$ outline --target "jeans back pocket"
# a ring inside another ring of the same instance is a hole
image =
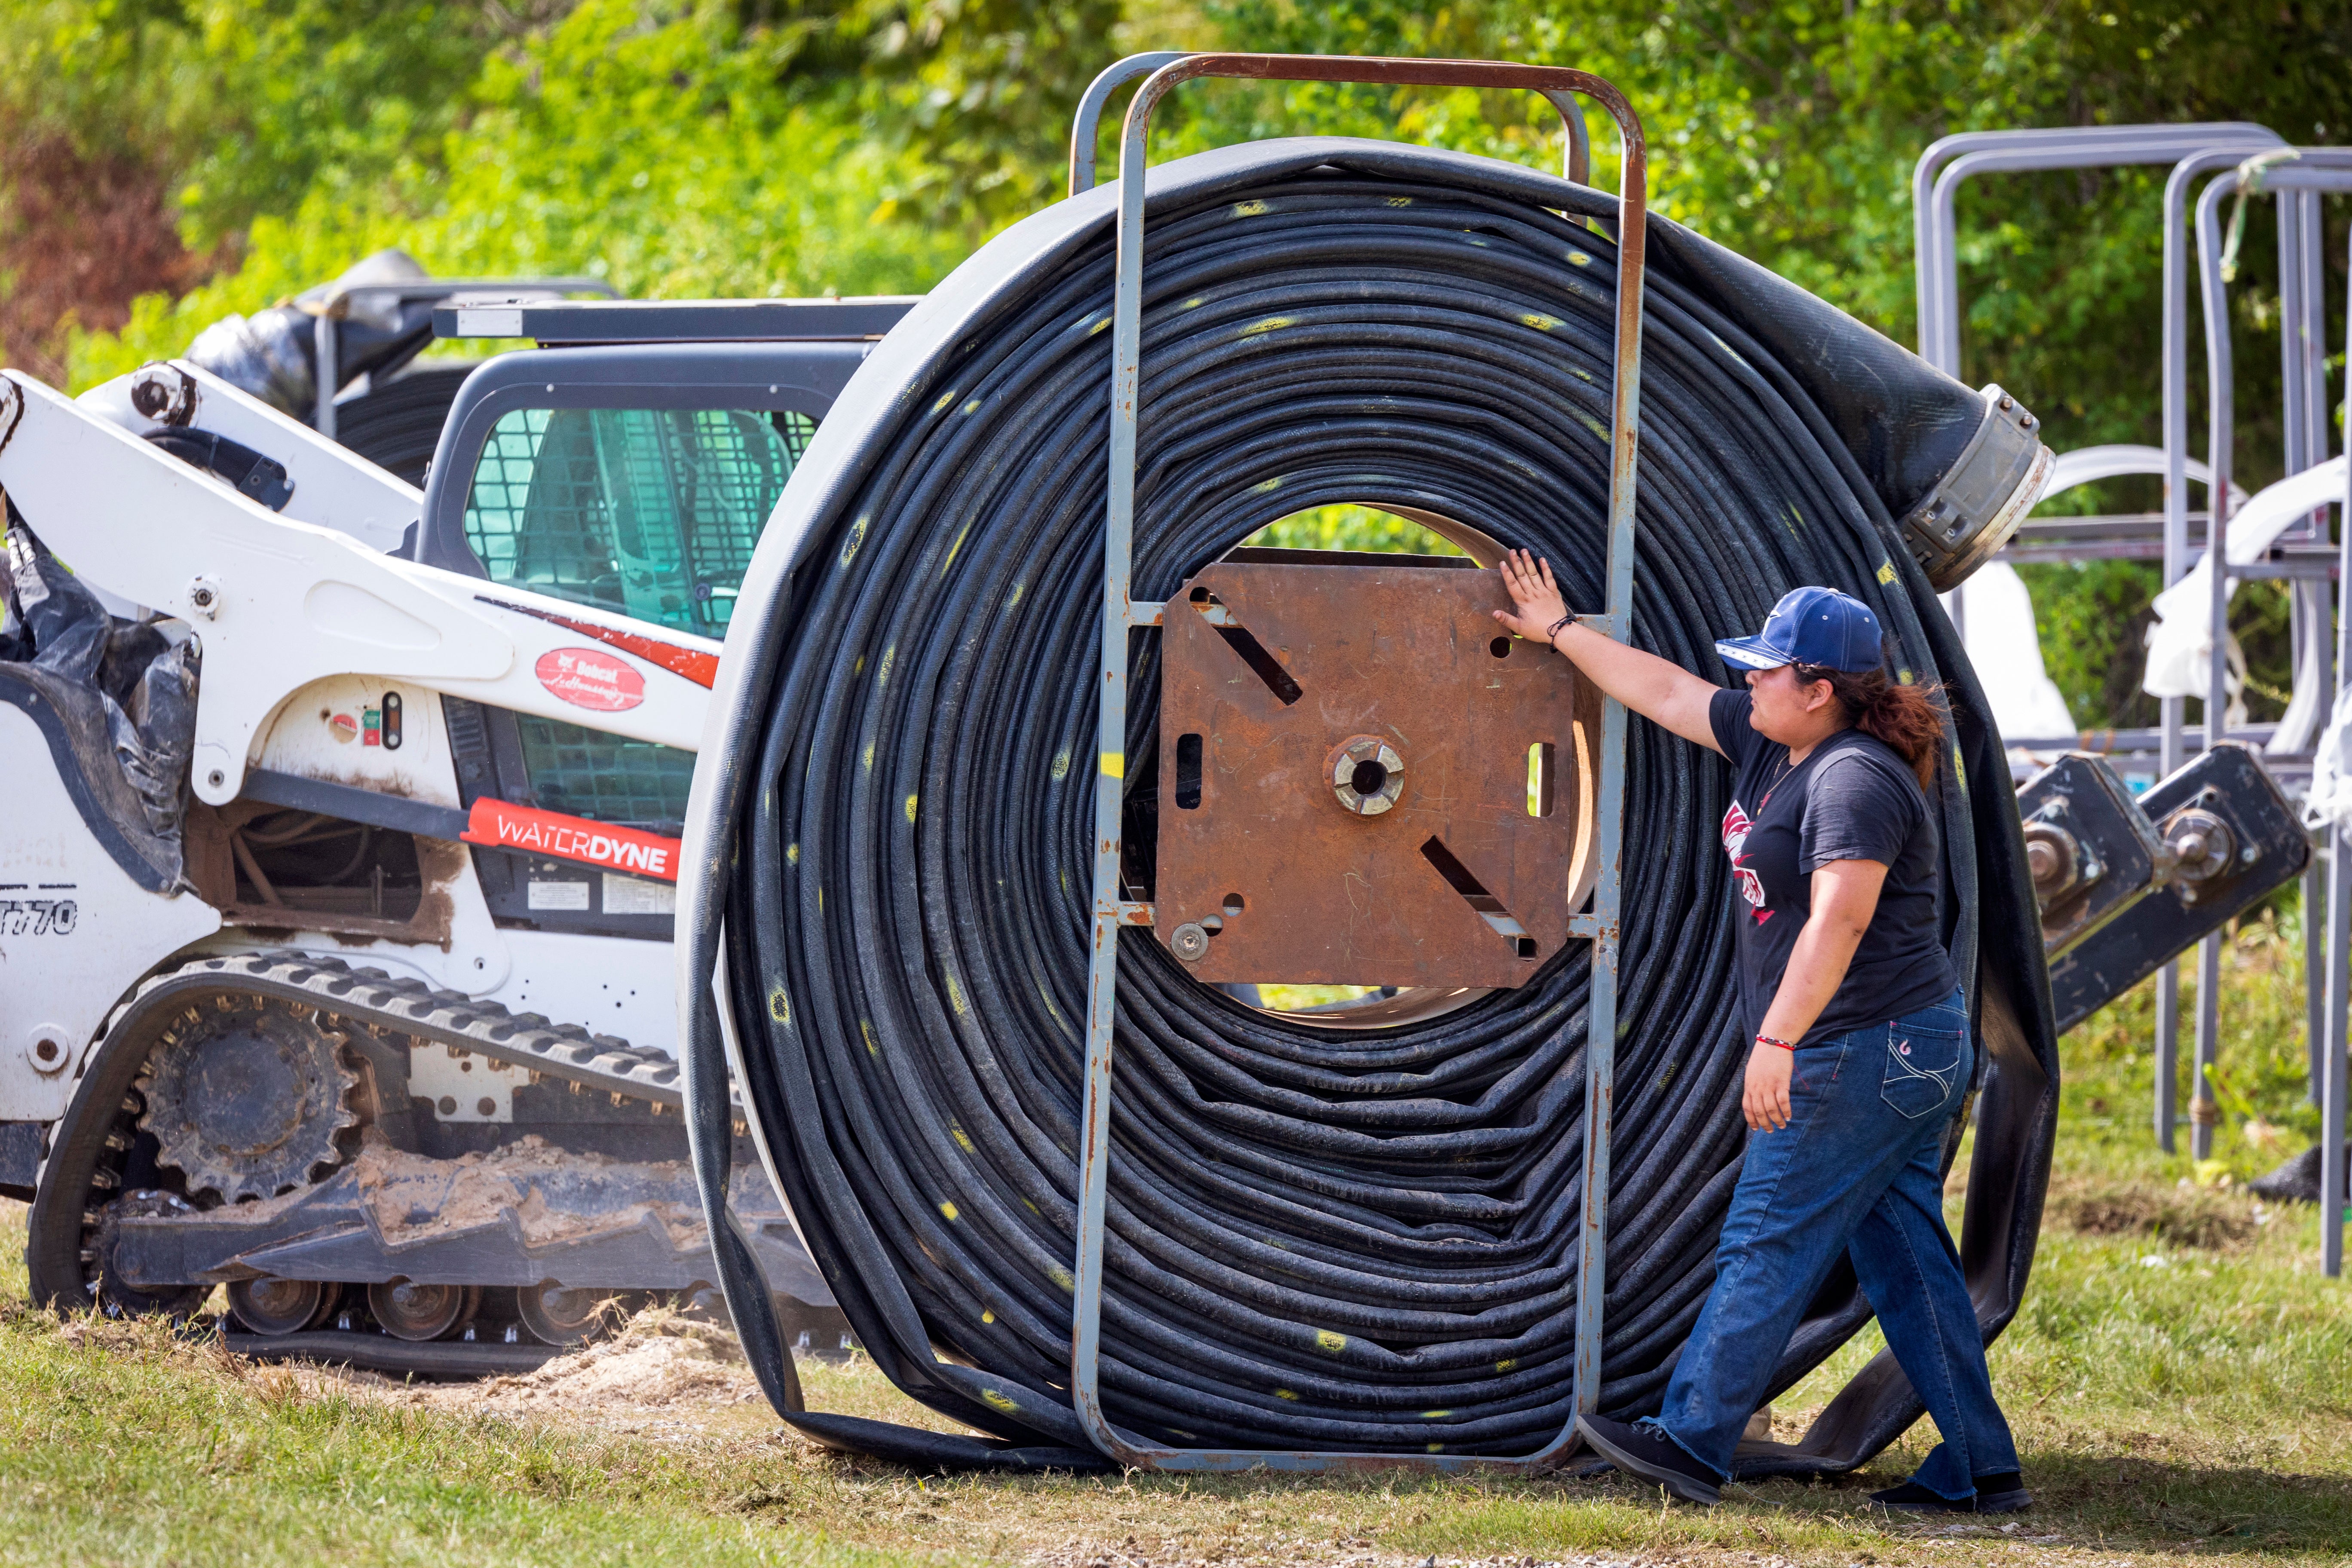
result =
[[[1937,1028],[1922,1029],[1899,1022],[1888,1028],[1886,1063],[1881,1093],[1885,1102],[1906,1119],[1918,1119],[1947,1109],[1961,1088],[1968,1047],[1966,1033]]]

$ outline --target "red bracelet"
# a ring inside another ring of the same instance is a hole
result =
[[[1759,1034],[1754,1037],[1759,1045],[1768,1045],[1793,1052],[1797,1047],[1791,1043]]]

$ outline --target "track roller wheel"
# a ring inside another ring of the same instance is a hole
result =
[[[480,1305],[480,1287],[420,1283],[397,1279],[371,1285],[366,1293],[371,1313],[388,1335],[411,1342],[431,1342],[453,1337],[470,1322]]]
[[[526,1331],[545,1344],[567,1348],[579,1346],[611,1333],[638,1303],[635,1293],[593,1289],[574,1289],[551,1283],[520,1289],[517,1293],[518,1314]]]
[[[230,1310],[239,1325],[256,1335],[274,1337],[299,1332],[320,1326],[332,1315],[343,1293],[341,1285],[317,1281],[264,1278],[234,1282],[226,1288]]]

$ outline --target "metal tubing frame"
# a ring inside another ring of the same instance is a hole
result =
[[[1139,53],[1122,58],[1102,70],[1085,91],[1074,116],[1068,163],[1068,194],[1075,197],[1097,185],[1100,116],[1111,95],[1122,85],[1191,57],[1192,51],[1166,50]],[[1589,128],[1572,92],[1563,89],[1534,89],[1561,114],[1565,127],[1564,174],[1570,182],[1589,185],[1591,152]]]
[[[2165,193],[2163,429],[2167,458],[2163,585],[2168,587],[2188,571],[2186,488],[2186,304],[2179,216],[2187,187],[2196,177],[2287,146],[2274,131],[2248,121],[1958,133],[1929,145],[1914,169],[1915,244],[1920,353],[1931,364],[1957,377],[1961,370],[1955,195],[1959,185],[1974,174],[2174,163]],[[2176,1150],[2179,968],[2177,960],[2158,969],[2156,1062],[2152,1117],[2157,1141],[2168,1153]],[[2218,1038],[2219,938],[2200,942],[2197,1057],[2200,1086]],[[2283,203],[2279,216],[2281,257],[2304,256],[2306,268],[2315,262],[2317,236],[2302,237],[2303,206]],[[2182,701],[2161,699],[2161,774],[2182,766]],[[2303,386],[2289,371],[2288,467],[2294,472],[2304,423],[2295,417]],[[2281,299],[2288,321],[2301,322],[2312,294],[2299,288]],[[1950,595],[1955,628],[1965,638],[1964,587]],[[2199,1122],[2198,1158],[2210,1152],[2210,1130]],[[2315,993],[2307,997],[2307,1019],[2315,1026],[2321,1011]],[[2221,537],[2227,521],[2218,516],[2209,528],[2209,540]],[[2212,708],[2207,721],[2208,746],[2221,708]],[[2225,638],[2215,633],[2215,658],[2225,659]],[[2227,510],[2226,475],[2216,513]],[[2306,909],[2317,879],[2306,878]]]
[[[2342,1275],[2344,1250],[2347,1047],[2347,993],[2352,993],[2352,832],[2333,825],[2328,829],[2326,989],[2318,1089],[2321,1111],[2321,1236],[2323,1272],[2332,1279]],[[2294,193],[2296,200],[2281,202],[2282,210],[2308,211],[2316,232],[2316,197],[2325,193],[2352,195],[2352,148],[2294,149],[2290,161],[2264,163],[2250,161],[2231,178],[2215,181],[2200,205],[2200,219],[2226,195]],[[2339,575],[2336,657],[2338,670],[2352,669],[2352,617],[2346,615]],[[2352,571],[2352,476],[2348,476],[2339,520],[2339,563]],[[2324,278],[2306,259],[2303,289],[2305,305],[2324,305],[2317,286]],[[2352,359],[2352,315],[2347,315],[2347,353]],[[2303,367],[2291,359],[2286,368],[2291,382]],[[2347,389],[2347,417],[2352,420],[2352,389]],[[2347,311],[2352,313],[2352,287],[2347,287]],[[2315,345],[2307,337],[2300,345],[2307,353]],[[2325,409],[2319,409],[2317,421],[2324,431]]]
[[[2217,205],[2243,184],[2245,169],[2293,152],[2283,145],[2260,149],[2249,159],[2238,149],[2207,149],[2179,161],[2168,177],[2163,207],[2163,445],[2166,455],[2164,584],[2170,587],[2188,572],[2187,505],[2188,372],[2187,273],[2190,189],[2207,174],[2237,171],[2209,183],[2196,205],[2195,241],[2209,384],[2207,554],[2213,563],[2207,610],[2211,640],[2201,750],[2226,737],[2227,531],[2232,499],[2234,369],[2225,283],[2221,276]],[[2316,196],[2280,202],[2276,214],[2282,279],[2285,467],[2295,473],[2311,461],[2314,414],[2307,340],[2324,333],[2325,304]],[[2221,937],[2217,931],[2200,942],[2198,1000],[2192,1058],[2191,1153],[2198,1160],[2210,1157],[2214,1110],[2210,1075],[2218,1059]],[[2177,961],[2159,969],[2152,1117],[2158,1142],[2167,1153],[2177,1151],[2179,966]],[[2326,1026],[2326,981],[2306,918],[2306,1024],[2315,1093]],[[2161,770],[2168,774],[2185,763],[2183,700],[2163,698]],[[2309,633],[2322,637],[2332,617],[2315,584],[2314,605],[2298,605]],[[2319,902],[2316,867],[2304,879],[2306,915]],[[2325,451],[2325,426],[2319,424],[2317,451]]]
[[[1125,116],[1121,151],[1107,506],[1092,922],[1072,1350],[1072,1401],[1081,1425],[1103,1453],[1130,1468],[1193,1471],[1364,1469],[1392,1467],[1450,1472],[1475,1469],[1533,1470],[1564,1458],[1576,1441],[1575,1416],[1543,1447],[1527,1457],[1171,1448],[1136,1440],[1113,1427],[1101,1403],[1099,1364],[1119,929],[1151,922],[1151,906],[1124,900],[1119,879],[1129,631],[1160,624],[1162,606],[1129,598],[1138,425],[1147,131],[1153,109],[1180,83],[1198,78],[1523,89],[1546,96],[1570,123],[1570,159],[1580,139],[1570,94],[1588,95],[1607,109],[1622,135],[1606,615],[1584,621],[1620,641],[1631,637],[1647,158],[1640,120],[1613,84],[1579,70],[1492,62],[1211,53],[1181,56],[1156,66],[1127,60],[1106,69],[1087,94],[1072,138],[1072,189],[1092,181],[1095,120],[1112,89],[1148,71]],[[1577,1415],[1596,1409],[1601,1380],[1610,1121],[1613,1090],[1626,710],[1613,700],[1604,701],[1596,826],[1600,870],[1591,914],[1575,917],[1570,932],[1592,941],[1573,1403]]]

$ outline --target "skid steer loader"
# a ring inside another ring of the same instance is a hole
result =
[[[6,493],[8,618],[0,626],[0,749],[9,778],[0,843],[0,1193],[30,1199],[30,1285],[37,1300],[117,1313],[188,1313],[226,1285],[233,1347],[441,1376],[521,1369],[593,1331],[610,1299],[713,1294],[709,1238],[685,1162],[669,943],[678,828],[730,598],[771,506],[834,395],[908,300],[664,304],[462,299],[436,311],[444,336],[536,338],[542,346],[488,359],[457,393],[421,491],[192,360],[154,363],[73,401],[15,372],[0,377],[0,489]],[[807,1350],[845,1348],[845,1321],[764,1181],[742,1181],[734,1218]]]

